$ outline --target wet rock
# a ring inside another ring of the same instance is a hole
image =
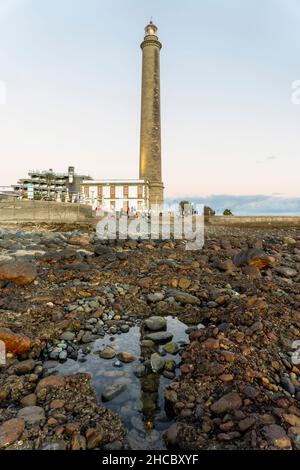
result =
[[[166,327],[167,323],[165,318],[157,316],[153,316],[145,320],[145,323],[148,329],[152,331],[157,331],[164,330]]]
[[[45,421],[45,414],[44,409],[38,406],[28,406],[26,407],[21,409],[18,413],[18,418],[24,419],[25,423],[29,425],[43,424]]]
[[[126,352],[120,352],[118,355],[118,359],[122,362],[126,363],[130,363],[136,360],[136,358],[132,353]]]
[[[156,332],[148,334],[145,337],[145,339],[147,339],[151,340],[155,342],[168,342],[173,339],[173,334],[169,332],[164,331],[162,332]]]
[[[238,393],[234,392],[232,392],[227,394],[222,397],[216,402],[211,406],[211,410],[216,414],[223,414],[223,413],[239,409],[242,405],[242,401],[241,398]]]
[[[136,377],[140,378],[144,376],[146,372],[146,368],[145,366],[141,364],[142,365],[137,366],[135,370],[134,369],[134,373]]]
[[[127,387],[127,384],[125,383],[117,383],[106,387],[103,392],[102,395],[102,400],[105,401],[110,401],[125,391]]]
[[[164,436],[167,446],[173,447],[177,447],[177,445],[180,439],[180,434],[181,428],[179,424],[177,423],[173,423],[168,429]]]
[[[60,339],[67,341],[72,341],[74,340],[76,335],[74,335],[76,334],[70,331],[67,331],[63,333],[60,337]]]
[[[3,423],[0,427],[0,449],[3,449],[11,445],[17,441],[21,436],[25,428],[25,423],[24,419],[19,418],[15,418],[10,420]]]
[[[20,286],[33,283],[32,282],[36,279],[37,275],[36,267],[32,264],[26,261],[20,260],[13,261],[6,263],[0,264],[0,280],[9,281],[14,283]]]
[[[174,342],[169,342],[163,346],[164,351],[167,353],[172,354],[177,354],[177,353],[179,349],[178,345]]]
[[[173,380],[175,377],[175,373],[168,370],[164,370],[163,372],[163,376],[168,379],[171,380]]]
[[[151,356],[151,367],[154,373],[160,372],[164,367],[164,363],[165,363],[164,359],[157,353],[153,353]]]
[[[168,358],[165,362],[164,366],[165,370],[170,371],[174,371],[176,367],[176,362],[173,360],[169,360]]]
[[[14,353],[18,355],[24,354],[30,350],[31,344],[31,339],[26,336],[22,334],[18,334],[14,332],[7,328],[0,328],[0,340],[4,342],[6,347],[6,351]]]
[[[129,332],[130,328],[129,325],[121,325],[121,326],[120,328],[123,333],[125,333]]]
[[[116,351],[112,348],[108,346],[101,351],[100,350],[99,356],[104,359],[111,359],[115,357],[116,355]]]
[[[145,339],[141,341],[141,347],[144,348],[152,348],[154,345],[154,341],[150,340],[151,339],[147,340]]]

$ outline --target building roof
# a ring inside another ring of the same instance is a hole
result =
[[[143,179],[118,179],[114,179],[110,180],[109,179],[105,180],[84,180],[83,179],[82,184],[89,184],[93,185],[102,184],[108,184],[106,185],[113,184],[144,184],[147,182]]]

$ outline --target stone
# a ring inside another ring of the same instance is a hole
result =
[[[177,423],[173,423],[168,429],[164,435],[165,440],[168,446],[173,447],[177,447],[178,443],[180,440],[180,431],[181,429],[179,424]]]
[[[164,367],[165,362],[163,358],[157,353],[153,353],[151,356],[151,367],[153,372],[156,373],[160,372]]]
[[[145,366],[141,364],[142,365],[137,366],[135,370],[134,369],[134,373],[136,377],[140,378],[144,376],[146,372],[146,368]]]
[[[293,277],[297,276],[298,272],[298,271],[292,268],[285,266],[280,266],[276,268],[276,272],[280,274],[285,277]]]
[[[125,383],[116,383],[111,385],[110,385],[105,388],[102,394],[102,400],[105,401],[110,401],[125,391],[127,387],[127,384]]]
[[[83,436],[79,433],[74,433],[71,438],[71,450],[73,451],[86,450],[86,440],[84,436]]]
[[[61,399],[54,399],[50,404],[50,409],[59,409],[64,407],[65,403],[65,401]]]
[[[104,431],[99,427],[95,428],[97,429],[88,429],[86,433],[87,443],[87,449],[91,450],[97,448],[103,442],[104,438]]]
[[[175,289],[168,289],[168,295],[173,296],[176,301],[181,303],[184,304],[199,305],[200,303],[200,299],[195,296],[179,290]]]
[[[173,380],[175,377],[175,373],[168,370],[164,370],[163,372],[163,376],[168,379],[171,380]]]
[[[283,388],[292,395],[294,395],[296,390],[295,387],[291,381],[288,377],[282,377],[281,382]]]
[[[239,421],[238,425],[239,429],[241,432],[245,432],[249,429],[255,424],[256,420],[255,418],[250,416],[240,421]]]
[[[64,361],[67,359],[67,352],[68,351],[64,350],[60,352],[58,356],[59,360]]]
[[[120,328],[123,333],[125,333],[129,332],[130,328],[129,325],[121,325],[121,326]]]
[[[112,348],[108,346],[101,351],[100,350],[99,356],[104,359],[111,359],[115,357],[116,355],[116,351]]]
[[[100,256],[104,256],[111,255],[112,253],[112,249],[110,247],[100,244],[98,244],[94,246],[94,251],[95,255]]]
[[[22,375],[30,373],[35,368],[36,364],[36,362],[32,359],[27,359],[29,360],[22,361],[16,364],[15,369],[16,374],[18,375]]]
[[[3,423],[0,427],[0,449],[3,449],[11,445],[17,441],[21,436],[25,428],[25,423],[24,419],[19,418],[15,418],[10,420]]]
[[[56,376],[52,375],[54,376],[49,376],[42,379],[38,384],[36,389],[36,393],[37,393],[42,389],[55,388],[64,387],[65,385],[65,378],[60,376]]]
[[[145,337],[145,339],[149,339],[155,342],[168,342],[173,339],[173,334],[169,332],[164,331],[162,332],[156,332],[148,334]]]
[[[252,399],[256,398],[259,394],[259,390],[256,388],[250,385],[248,385],[244,387],[243,392],[248,398]]]
[[[140,344],[141,346],[141,348],[152,348],[154,346],[154,342],[152,340],[148,340],[144,339],[145,340],[142,340]]]
[[[43,424],[45,421],[45,414],[44,409],[38,406],[28,406],[26,407],[21,409],[18,413],[18,418],[20,418],[24,419],[25,423],[29,425]]]
[[[187,278],[180,278],[178,282],[178,287],[182,289],[187,289],[189,288],[191,284],[191,280]]]
[[[239,409],[242,405],[242,401],[241,398],[238,393],[234,392],[232,392],[227,394],[222,397],[211,406],[211,411],[212,411],[216,414],[223,414],[223,413]]]
[[[36,405],[37,401],[37,396],[34,394],[30,394],[28,395],[27,395],[20,400],[20,404],[21,403],[23,407],[34,406]]]
[[[266,438],[269,444],[276,447],[280,449],[284,449],[292,447],[291,446],[291,442],[286,433],[283,427],[280,426],[275,424],[271,424],[263,427],[262,431]]]
[[[218,350],[220,346],[220,343],[218,339],[212,338],[207,338],[202,344],[203,347],[208,350]]]
[[[283,239],[283,243],[286,245],[293,245],[297,243],[295,239],[291,237],[287,236],[289,237],[284,237]]]
[[[171,372],[175,370],[176,366],[176,362],[172,360],[167,359],[165,362],[164,366],[165,370],[170,371],[171,371]]]
[[[293,414],[283,414],[282,417],[287,423],[294,427],[300,427],[300,417],[297,416]]]
[[[136,358],[132,353],[126,352],[121,352],[118,354],[118,358],[121,362],[128,363],[132,362],[136,360]]]
[[[70,331],[65,331],[62,335],[61,333],[60,339],[67,341],[72,341],[74,340],[76,335],[74,335],[76,334]]]
[[[17,261],[13,261],[1,264],[0,267],[0,280],[9,281],[14,283],[20,286],[30,284],[35,280],[37,276],[37,272],[36,267],[32,264],[24,260],[18,259]]]
[[[176,353],[180,350],[179,349],[178,345],[174,342],[169,342],[163,346],[164,351],[169,354],[178,354]]]
[[[6,348],[6,352],[10,352],[19,355],[26,353],[30,350],[31,346],[31,342],[30,338],[22,334],[18,334],[14,332],[7,328],[0,328],[0,341],[4,341]]]
[[[152,293],[147,295],[148,302],[149,301],[154,303],[157,302],[162,301],[164,298],[164,294],[158,292],[156,293]]]
[[[271,265],[274,260],[269,256],[263,250],[256,248],[250,248],[252,249],[243,250],[237,253],[233,258],[233,262],[237,267],[241,267],[247,265],[253,265],[260,269],[262,269]]]
[[[148,329],[152,331],[156,331],[163,330],[166,328],[167,323],[165,318],[158,316],[153,316],[145,320],[145,323]]]

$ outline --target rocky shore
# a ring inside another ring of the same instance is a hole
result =
[[[125,385],[116,378],[133,363],[135,376],[141,376],[141,392],[147,395],[148,410],[143,409],[146,430],[153,431],[156,425],[153,407],[160,408],[157,392],[160,381],[168,381],[163,391],[165,412],[168,417],[163,433],[166,446],[184,449],[300,449],[300,362],[295,354],[295,341],[300,340],[300,231],[296,229],[253,229],[209,227],[206,232],[205,248],[198,251],[186,251],[184,241],[141,241],[131,240],[100,242],[93,233],[81,231],[30,230],[10,228],[0,229],[0,340],[5,342],[7,351],[6,364],[0,366],[0,449],[119,449],[132,447],[127,425],[120,410],[111,410],[107,404],[125,391]],[[95,343],[103,338],[110,338],[111,343],[100,349],[97,358],[111,365],[111,382],[100,401],[97,397],[91,374],[82,372],[66,375],[56,373],[55,365],[71,361],[84,365]],[[114,347],[114,339],[127,335],[136,327],[140,328],[140,353],[136,357],[129,348],[117,351]],[[166,317],[174,317],[186,325],[189,342],[175,341],[166,324]]]

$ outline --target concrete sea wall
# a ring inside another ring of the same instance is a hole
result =
[[[224,226],[263,227],[300,227],[300,216],[214,216],[205,218],[205,222],[209,225],[216,226]]]
[[[31,222],[67,223],[82,222],[88,222],[92,220],[93,215],[91,206],[79,204],[64,203],[48,201],[9,200],[2,200],[0,203],[0,222],[18,223]]]

